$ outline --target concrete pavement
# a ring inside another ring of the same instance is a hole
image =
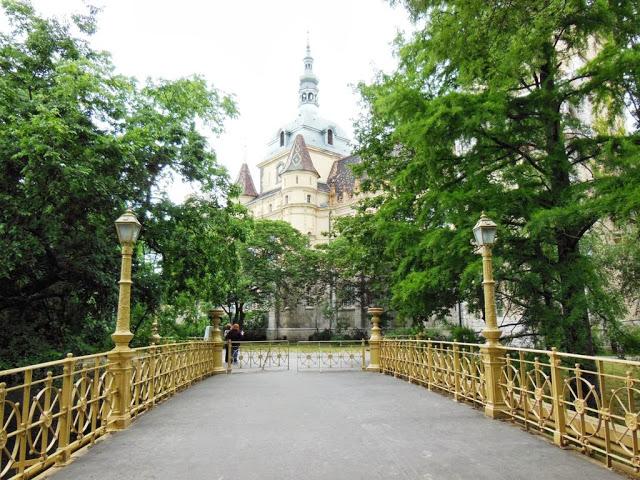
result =
[[[257,480],[316,479],[429,479],[433,480],[474,479],[500,480],[543,479],[619,480],[625,478],[573,452],[559,449],[538,436],[527,433],[515,426],[485,418],[481,412],[444,396],[389,376],[362,372],[314,372],[276,371],[215,376],[192,386],[136,419],[129,429],[106,437],[72,463],[51,475],[54,480],[129,479]]]

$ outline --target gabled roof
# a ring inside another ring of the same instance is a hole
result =
[[[235,183],[241,187],[242,191],[241,195],[245,195],[253,197],[257,197],[258,195],[248,167],[247,163],[243,163],[240,170],[238,177]]]
[[[313,173],[318,177],[321,177],[314,166],[302,135],[298,134],[295,138],[293,145],[286,163],[283,169],[283,173],[294,171],[305,171]]]

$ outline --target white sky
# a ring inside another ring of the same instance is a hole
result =
[[[378,70],[390,71],[395,65],[391,44],[398,31],[407,31],[411,27],[403,8],[392,8],[384,0],[271,0],[180,0],[92,0],[93,4],[103,7],[93,41],[94,48],[110,51],[118,72],[144,80],[148,77],[173,79],[196,73],[204,75],[215,87],[235,96],[240,114],[238,119],[227,122],[225,134],[211,142],[221,164],[225,165],[234,180],[242,162],[248,161],[257,184],[255,165],[266,157],[266,143],[281,125],[294,119],[297,108],[298,81],[301,76],[308,29],[315,72],[319,79],[321,114],[342,126],[352,137],[353,121],[358,115],[358,96],[353,87],[360,81],[371,81]],[[64,16],[84,9],[81,0],[31,0],[37,10],[44,15]],[[172,199],[181,199],[191,188],[176,182],[170,187]]]

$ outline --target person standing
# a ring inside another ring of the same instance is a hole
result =
[[[231,330],[232,326],[230,323],[227,323],[224,328],[223,335],[223,339],[225,343],[224,348],[224,361],[225,365],[228,364],[228,360],[229,350],[227,345],[228,335]]]
[[[238,364],[238,357],[240,345],[239,343],[242,339],[242,335],[239,324],[235,323],[232,326],[226,338],[232,342],[232,359],[234,364]]]

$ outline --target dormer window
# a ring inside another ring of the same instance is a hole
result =
[[[327,142],[329,145],[333,145],[334,141],[333,136],[334,136],[333,131],[332,129],[328,129],[327,134]]]
[[[281,131],[280,134],[280,145],[281,147],[284,146],[285,142],[285,136],[284,131]]]

